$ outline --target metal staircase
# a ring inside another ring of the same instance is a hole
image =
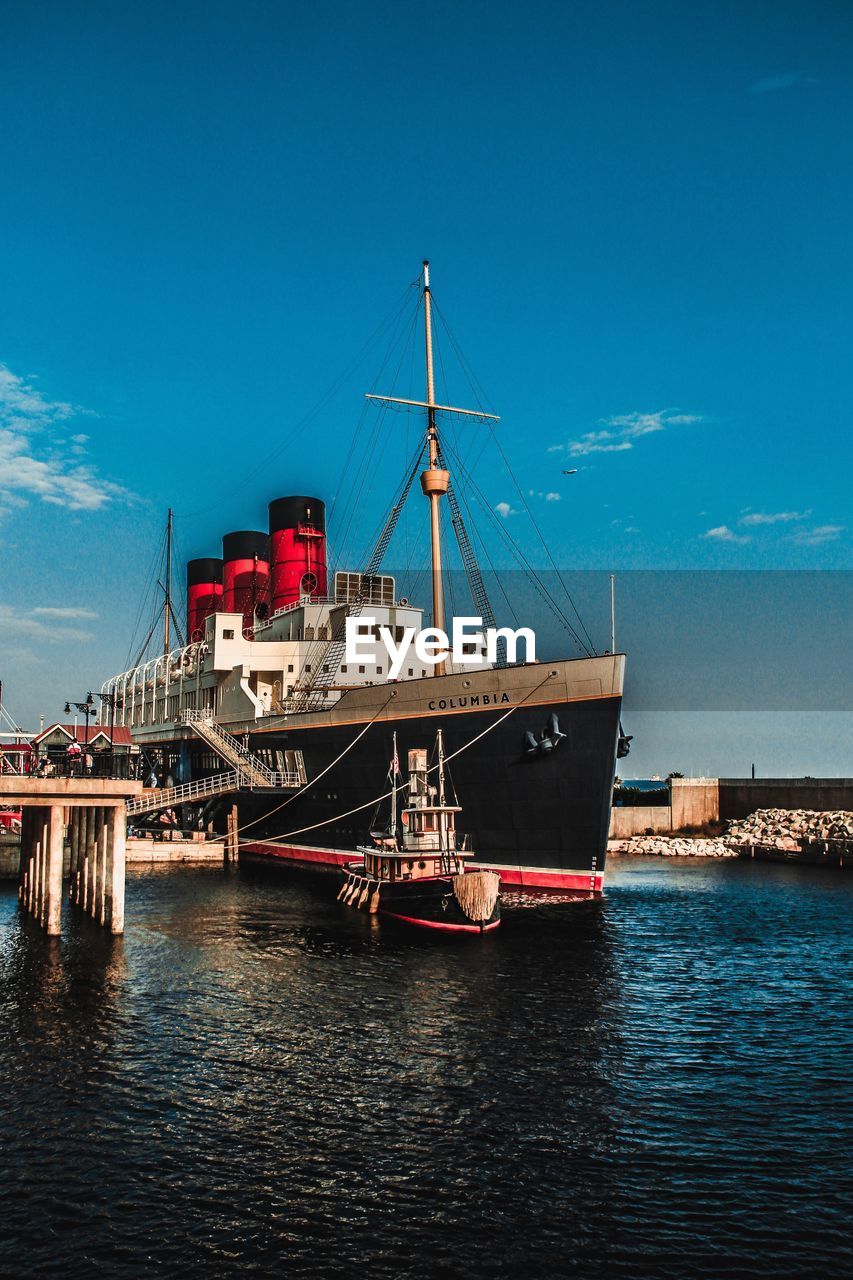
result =
[[[282,772],[269,769],[261,760],[254,756],[242,741],[219,726],[208,711],[191,709],[182,713],[182,722],[191,725],[195,731],[224,761],[241,774],[244,780],[240,785],[252,787],[297,787],[305,784],[306,778],[301,751],[289,753],[295,768]]]
[[[173,787],[152,789],[127,802],[127,817],[134,817],[242,789],[297,789],[305,785],[307,779],[301,751],[286,751],[286,761],[294,766],[286,771],[272,771],[249,751],[241,741],[217,725],[206,710],[184,710],[182,717],[184,723],[191,724],[196,732],[231,768],[224,772]]]

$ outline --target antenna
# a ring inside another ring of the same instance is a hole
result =
[[[173,521],[173,510],[169,507],[167,518],[166,553],[165,578],[164,623],[164,656],[168,656],[170,644],[170,620],[172,611],[171,598],[172,543]]]
[[[611,654],[616,653],[615,634],[615,575],[610,573],[610,650]]]

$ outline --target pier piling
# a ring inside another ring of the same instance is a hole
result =
[[[21,808],[22,817],[19,874],[19,901],[21,909],[36,921],[50,937],[60,935],[63,873],[66,837],[69,850],[69,900],[112,934],[123,933],[126,859],[126,800],[140,792],[141,783],[99,779],[41,779],[13,776],[0,778],[0,803]]]

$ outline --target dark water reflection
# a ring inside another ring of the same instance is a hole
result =
[[[848,1272],[851,1017],[849,1007],[851,886],[835,872],[742,864],[688,865],[625,861],[614,867],[603,906],[560,906],[510,914],[498,934],[471,945],[435,943],[337,906],[326,882],[179,868],[134,876],[129,886],[127,936],[112,943],[78,917],[66,920],[63,940],[52,944],[19,920],[12,886],[0,890],[0,1060],[3,1066],[3,1180],[0,1265],[15,1274],[387,1276],[831,1277]]]

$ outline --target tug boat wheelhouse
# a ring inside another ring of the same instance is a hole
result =
[[[344,882],[338,897],[347,903],[410,925],[453,934],[479,934],[496,929],[500,922],[499,877],[495,872],[471,870],[466,864],[471,855],[465,839],[459,839],[455,823],[462,806],[447,804],[442,730],[437,731],[437,764],[430,769],[425,748],[409,750],[408,803],[401,812],[402,838],[397,831],[398,756],[395,736],[391,771],[391,814],[387,829],[372,833],[373,844],[358,848],[363,860],[343,866]],[[433,770],[437,770],[437,786],[428,781]]]
[[[183,825],[224,829],[228,809],[237,800],[241,852],[280,865],[336,870],[348,863],[364,834],[363,814],[389,759],[394,734],[403,754],[433,740],[439,729],[465,806],[465,827],[476,852],[467,866],[499,874],[502,888],[588,897],[601,892],[616,758],[628,751],[620,723],[625,657],[596,651],[561,614],[581,654],[545,662],[491,660],[481,636],[463,666],[448,659],[431,668],[411,657],[396,680],[389,679],[388,652],[380,641],[380,628],[388,627],[398,641],[407,629],[422,630],[425,611],[399,593],[394,576],[382,572],[384,558],[416,477],[428,502],[433,626],[446,632],[441,507],[446,502],[474,607],[488,629],[496,624],[462,515],[467,493],[476,493],[476,482],[439,424],[446,416],[491,427],[496,418],[481,409],[455,408],[435,401],[430,270],[425,262],[417,296],[417,311],[423,310],[427,395],[423,402],[392,395],[368,397],[382,415],[388,409],[424,415],[426,425],[371,554],[359,571],[327,568],[326,510],[318,497],[288,496],[269,503],[269,534],[244,529],[223,539],[223,556],[190,561],[187,567],[187,633],[179,648],[169,646],[179,622],[169,595],[171,540],[166,545],[163,651],[128,670],[104,682],[101,692],[153,766],[165,808],[183,805]],[[365,660],[347,663],[344,639],[345,621],[356,618]],[[354,505],[372,478],[367,461]],[[407,318],[400,331],[415,333]]]

